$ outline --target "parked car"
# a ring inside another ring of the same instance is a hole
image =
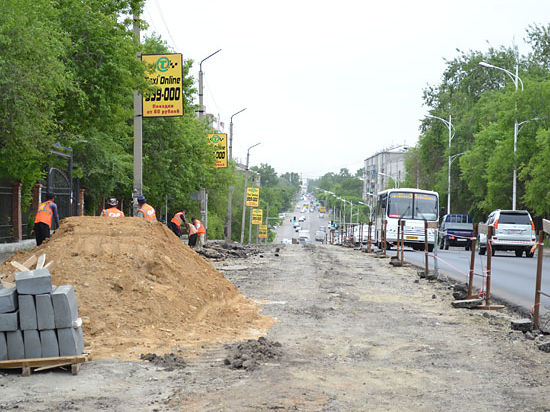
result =
[[[317,230],[315,234],[315,240],[323,242],[325,240],[325,236],[326,236],[324,231],[320,230]]]
[[[440,248],[443,249],[448,250],[450,246],[463,246],[467,250],[469,250],[471,243],[470,239],[473,234],[473,225],[472,216],[465,214],[447,214],[442,219],[440,231],[441,231]]]
[[[514,250],[517,257],[521,257],[525,251],[526,257],[532,258],[535,253],[530,251],[536,242],[536,234],[534,224],[528,211],[524,210],[495,210],[488,216],[487,225],[493,225],[494,229],[491,246],[492,250],[492,255],[494,255],[496,250]],[[484,234],[479,234],[479,254],[484,255],[487,250],[487,236]]]

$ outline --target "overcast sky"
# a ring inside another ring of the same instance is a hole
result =
[[[458,1],[432,0],[363,1],[357,0],[281,0],[274,2],[255,0],[148,0],[143,17],[150,24],[149,31],[159,33],[174,50],[195,61],[192,74],[198,79],[199,61],[219,49],[223,50],[203,63],[206,112],[221,116],[228,134],[230,115],[246,107],[246,111],[234,117],[234,156],[244,162],[248,146],[261,142],[259,146],[251,150],[251,165],[270,164],[280,173],[295,171],[306,177],[316,177],[345,167],[354,172],[363,166],[363,160],[380,150],[398,144],[414,145],[418,138],[418,127],[427,110],[422,103],[422,90],[429,84],[438,84],[444,69],[444,60],[458,56],[456,49],[485,51],[489,46],[517,44],[521,53],[528,49],[523,40],[528,26],[533,23],[547,25],[550,17],[550,0],[462,0]]]

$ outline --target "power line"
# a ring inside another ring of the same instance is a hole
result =
[[[172,42],[172,44],[176,50],[180,50],[179,49],[168,27],[164,18],[162,10],[159,5],[157,0],[155,0],[155,4],[165,28],[168,35]]]

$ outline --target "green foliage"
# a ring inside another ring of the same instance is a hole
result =
[[[417,147],[409,152],[406,160],[407,176],[406,181],[408,185],[438,191],[443,199],[447,192],[448,156],[464,152],[463,156],[453,162],[451,170],[451,186],[452,212],[472,213],[476,220],[484,219],[489,211],[498,208],[511,208],[512,199],[512,181],[514,162],[518,169],[517,209],[529,207],[538,213],[549,209],[547,196],[540,196],[541,182],[534,183],[535,176],[541,176],[542,167],[544,132],[548,128],[550,93],[549,27],[531,26],[527,31],[527,41],[533,49],[527,56],[519,56],[514,48],[490,48],[485,52],[476,51],[462,52],[455,59],[448,61],[440,85],[427,87],[424,93],[424,101],[431,114],[447,119],[451,113],[454,135],[450,149],[448,143],[448,130],[446,125],[438,119],[426,118],[421,124],[421,133]],[[503,71],[481,66],[482,60],[513,72],[517,61],[519,65],[519,75],[525,86],[523,91],[515,89],[514,82]],[[516,120],[520,124],[516,156],[513,149],[514,124]]]

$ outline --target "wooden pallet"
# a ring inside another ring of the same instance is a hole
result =
[[[83,353],[85,354],[74,356],[57,357],[26,359],[12,360],[0,361],[0,369],[22,369],[22,376],[30,376],[33,368],[35,372],[61,367],[71,366],[71,371],[73,375],[77,375],[80,368],[80,364],[92,360],[91,353]]]

